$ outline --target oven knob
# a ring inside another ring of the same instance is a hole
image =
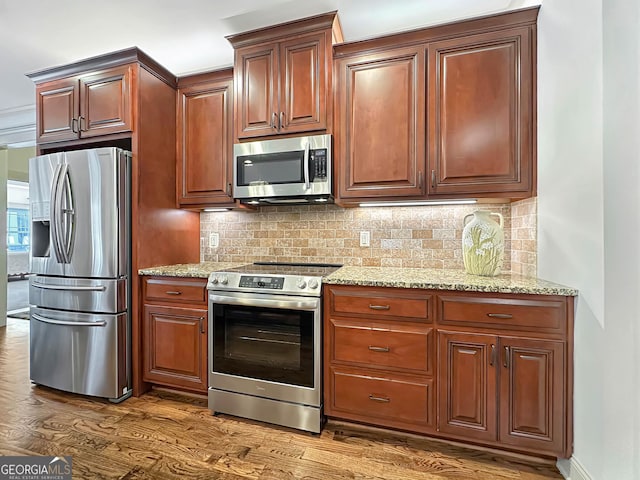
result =
[[[225,275],[224,275],[220,277],[219,280],[221,284],[226,285],[228,282],[228,277]]]
[[[310,279],[308,283],[309,287],[309,288],[314,289],[318,288],[319,284],[317,280],[315,279]]]
[[[307,285],[304,279],[299,279],[297,283],[297,287],[300,289],[304,289]]]
[[[215,285],[216,284],[218,283],[218,277],[216,276],[212,276],[211,281],[211,283]]]

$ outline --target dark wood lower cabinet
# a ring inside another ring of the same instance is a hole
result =
[[[512,337],[500,337],[501,358],[500,367],[500,424],[499,439],[502,443],[515,446],[548,451],[560,451],[564,443],[565,417],[564,406],[565,402],[564,379],[565,364],[564,357],[564,346],[562,342]]]
[[[142,354],[142,377],[145,382],[200,393],[206,393],[208,385],[207,319],[206,292],[206,279],[162,277],[143,277]]]
[[[572,404],[573,298],[560,296],[417,290],[409,290],[415,301],[412,308],[394,309],[393,300],[408,290],[330,285],[325,288],[325,410],[326,416],[433,435],[444,438],[536,455],[569,458],[572,452]],[[370,310],[370,305],[390,306],[382,311]]]
[[[143,339],[145,344],[144,367],[143,379],[149,382],[179,387],[204,393],[207,389],[207,310],[144,305]]]
[[[440,374],[438,380],[440,386],[439,405],[439,432],[465,436],[470,439],[495,441],[497,436],[497,391],[496,387],[497,377],[495,354],[497,346],[497,337],[490,335],[460,333],[442,331],[438,332],[440,356],[439,360]]]
[[[443,331],[439,331],[439,431],[475,440],[484,440],[543,453],[560,452],[564,443],[564,343],[537,339]]]

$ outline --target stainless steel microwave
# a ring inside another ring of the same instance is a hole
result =
[[[234,145],[233,171],[234,197],[244,203],[256,205],[261,204],[306,204],[333,202],[332,185],[332,135],[314,135],[243,143]]]

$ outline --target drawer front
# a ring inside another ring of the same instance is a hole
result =
[[[349,322],[338,319],[331,319],[334,347],[332,360],[370,365],[419,371],[427,374],[431,373],[433,345],[433,329],[417,324],[407,326],[369,322]]]
[[[390,421],[413,423],[424,425],[431,425],[431,418],[433,391],[433,385],[431,380],[420,379],[412,380],[407,377],[388,375],[378,375],[352,369],[345,370],[331,367],[331,373],[332,409]]]
[[[440,324],[469,325],[517,329],[533,329],[537,331],[556,332],[564,332],[566,328],[566,305],[564,301],[526,299],[511,299],[491,297],[439,296]]]
[[[384,318],[394,317],[429,320],[429,307],[430,295],[419,295],[395,291],[391,292],[379,289],[363,290],[344,290],[332,288],[329,291],[331,312],[336,314],[361,315]]]
[[[144,278],[144,297],[145,301],[157,301],[177,303],[206,304],[206,279],[191,278],[162,277],[164,278]]]

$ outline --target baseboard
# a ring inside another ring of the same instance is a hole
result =
[[[560,472],[566,480],[592,480],[592,478],[587,471],[582,465],[575,457],[571,457],[570,459],[566,460],[560,460],[557,462],[557,466]]]

